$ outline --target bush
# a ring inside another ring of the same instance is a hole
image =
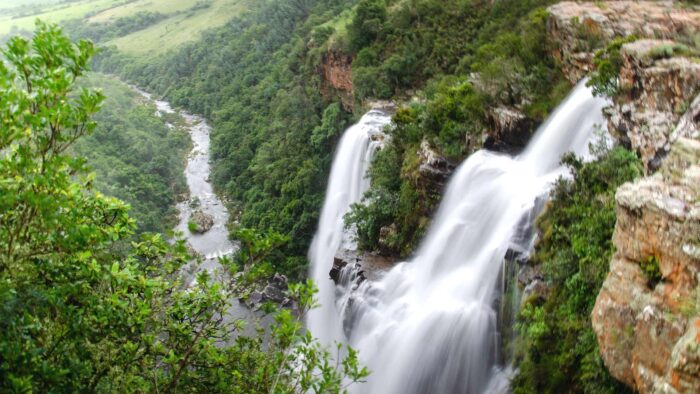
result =
[[[612,97],[618,92],[618,80],[620,71],[622,64],[622,57],[620,51],[623,45],[636,40],[634,36],[613,39],[604,49],[597,50],[593,62],[595,69],[586,85],[592,87],[594,95]]]

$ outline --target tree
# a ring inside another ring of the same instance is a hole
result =
[[[357,51],[371,44],[374,40],[378,38],[382,31],[384,22],[386,21],[387,15],[386,7],[383,0],[361,0],[357,6],[355,15],[352,21],[348,27],[348,32],[353,49]]]
[[[192,261],[182,240],[172,243],[157,234],[144,234],[134,241],[135,222],[128,215],[128,205],[92,190],[93,176],[85,173],[84,161],[67,153],[75,141],[96,127],[90,117],[98,111],[103,98],[100,92],[74,89],[76,79],[84,74],[94,49],[89,41],[70,42],[57,26],[38,22],[33,39],[12,38],[2,52],[4,58],[0,63],[0,282],[0,392],[167,392],[196,391],[247,393],[309,392],[342,392],[345,382],[356,382],[368,374],[357,362],[357,354],[350,349],[336,367],[328,351],[320,347],[308,333],[302,333],[301,318],[313,304],[314,286],[309,283],[290,286],[290,291],[299,308],[296,316],[286,309],[279,312],[264,344],[265,333],[248,338],[240,333],[243,322],[229,316],[232,301],[246,289],[233,259],[222,259],[222,271],[216,277],[204,271],[188,283],[180,268]],[[277,236],[258,236],[250,235],[243,255],[256,256],[255,263],[265,264],[266,248],[276,247],[282,240]]]

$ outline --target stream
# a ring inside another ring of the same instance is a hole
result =
[[[186,167],[184,172],[189,193],[189,200],[178,203],[179,221],[174,230],[180,233],[187,243],[201,258],[201,262],[192,262],[182,270],[186,286],[191,286],[198,273],[206,270],[219,280],[227,280],[221,274],[219,258],[233,255],[239,248],[229,238],[229,231],[226,226],[229,219],[229,213],[224,204],[216,194],[209,180],[210,172],[210,141],[211,127],[202,117],[179,110],[175,110],[168,102],[156,99],[150,94],[134,86],[128,85],[134,90],[149,101],[154,103],[157,109],[155,115],[162,118],[166,114],[177,114],[183,119],[186,129],[192,141],[192,149],[188,155]],[[266,326],[270,319],[262,316],[248,308],[237,299],[233,299],[227,317],[232,320],[241,319],[247,322],[258,322]],[[213,226],[203,234],[191,233],[188,228],[190,217],[195,210],[200,210],[213,218]],[[245,324],[244,335],[255,335],[256,324]],[[177,127],[164,119],[166,126],[171,129]],[[198,202],[195,207],[193,200]]]

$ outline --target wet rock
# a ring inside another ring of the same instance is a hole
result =
[[[335,254],[333,265],[329,274],[330,277],[337,285],[342,281],[341,274],[344,268],[349,265],[357,269],[355,275],[359,276],[361,281],[367,279],[375,281],[382,277],[384,273],[391,269],[395,264],[396,260],[390,257],[382,256],[376,254],[346,249],[341,249]]]
[[[698,392],[700,381],[698,354],[700,339],[696,334],[700,319],[700,307],[697,293],[700,277],[700,141],[680,137],[673,145],[660,170],[655,174],[621,186],[616,193],[617,222],[613,238],[617,250],[612,260],[609,273],[598,296],[592,315],[592,322],[603,360],[613,376],[639,392]],[[652,261],[658,263],[661,280],[653,283],[642,267]]]
[[[546,299],[548,295],[550,290],[549,286],[545,282],[545,281],[539,278],[534,278],[524,289],[521,298],[521,306],[535,299]]]
[[[487,116],[488,130],[486,139],[484,143],[484,148],[495,151],[513,154],[517,154],[525,147],[537,126],[537,122],[529,118],[519,110],[512,108],[503,106],[499,106],[488,111]]]
[[[423,140],[417,153],[420,161],[418,171],[421,177],[430,185],[440,188],[445,185],[449,177],[456,167],[443,156],[438,153],[432,148],[427,140]]]
[[[533,266],[529,264],[525,264],[519,269],[518,274],[518,282],[521,286],[526,287],[530,284],[536,280],[543,280],[544,278],[539,265]]]
[[[290,298],[288,292],[288,280],[286,276],[276,273],[270,281],[266,284],[256,286],[257,290],[252,291],[244,300],[246,305],[253,310],[259,309],[262,304],[269,302],[275,303],[287,307],[293,307],[293,302]]]
[[[202,211],[198,210],[193,212],[189,219],[196,224],[196,229],[195,227],[194,232],[199,233],[204,233],[208,231],[213,227],[214,221],[213,216],[205,213]]]

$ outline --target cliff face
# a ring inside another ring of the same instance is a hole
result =
[[[682,138],[674,143],[670,154],[658,174],[621,186],[616,195],[617,222],[613,240],[618,249],[610,265],[610,272],[598,297],[592,316],[593,327],[598,339],[603,359],[613,376],[641,392],[700,392],[700,386],[700,313],[697,296],[700,273],[700,141]]]
[[[553,54],[559,60],[567,78],[573,82],[592,70],[593,52],[614,38],[633,34],[642,39],[624,45],[621,50],[622,64],[619,77],[619,92],[606,112],[610,132],[620,142],[638,153],[644,163],[647,177],[620,187],[616,194],[617,221],[613,239],[617,250],[591,316],[603,360],[613,376],[640,392],[673,393],[700,392],[700,131],[700,64],[696,58],[689,57],[673,39],[692,36],[700,30],[700,12],[695,8],[681,8],[670,2],[620,2],[561,3],[551,7],[548,27],[555,46]]]
[[[700,10],[688,8],[680,8],[672,2],[632,1],[617,1],[613,2],[580,3],[563,2],[549,8],[548,31],[554,45],[553,56],[558,59],[567,78],[574,83],[591,71],[594,51],[602,47],[614,38],[634,35],[641,39],[623,46],[621,52],[623,64],[620,74],[620,94],[613,98],[614,104],[608,111],[609,128],[624,145],[639,153],[648,173],[655,171],[670,149],[673,128],[700,88],[700,63],[683,56],[674,55],[674,49],[682,48],[680,44],[670,40],[680,37],[691,37],[700,30]]]
[[[697,60],[682,56],[657,55],[671,50],[678,44],[671,41],[645,39],[626,44],[621,49],[623,64],[620,74],[620,94],[614,98],[614,106],[609,109],[609,129],[617,133],[617,137],[629,147],[639,153],[648,173],[655,171],[668,153],[671,146],[674,127],[683,113],[687,109],[694,98],[695,93],[700,90],[700,64]]]
[[[345,110],[352,111],[354,107],[353,85],[352,78],[352,66],[353,56],[336,50],[328,50],[324,55],[320,66],[323,84],[322,89],[324,94],[326,95],[333,91],[337,93]]]
[[[670,1],[627,1],[583,2],[579,3],[565,1],[549,7],[548,35],[555,45],[552,55],[561,62],[563,70],[571,82],[575,83],[592,70],[592,62],[594,51],[603,44],[617,37],[635,35],[640,38],[672,39],[681,35],[688,35],[700,30],[700,17],[697,11],[680,8]]]

